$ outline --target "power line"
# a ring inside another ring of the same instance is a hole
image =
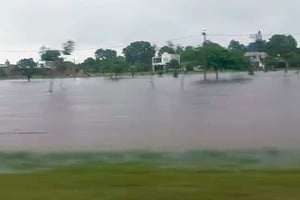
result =
[[[190,36],[185,36],[179,37],[163,40],[154,41],[150,41],[150,42],[155,44],[159,43],[163,43],[163,42],[165,43],[171,41],[177,41],[182,40],[189,39],[193,37],[199,37],[199,35],[188,35]],[[128,45],[130,42],[126,43],[123,43],[118,45],[112,46],[106,46],[106,48],[120,48]],[[83,51],[96,50],[100,47],[96,48],[92,48],[82,49],[78,49],[75,51]]]
[[[6,50],[0,49],[0,52],[4,52],[11,53],[9,52],[16,53],[27,53],[25,52],[30,53],[34,53],[39,51],[35,50]]]
[[[155,44],[164,43],[171,41],[171,42],[176,41],[180,41],[189,39],[197,37],[199,37],[199,39],[200,41],[201,33],[197,34],[178,37],[162,40],[154,41],[150,41],[150,42]],[[210,33],[208,32],[206,33],[208,37],[232,37],[245,36],[249,37],[254,34],[252,33]],[[10,49],[8,50],[4,49],[0,49],[0,52],[9,53],[39,53],[39,50],[28,50],[16,49],[14,50]],[[287,35],[300,36],[300,33],[276,33],[272,34],[270,33],[261,34],[264,36],[271,36],[277,34]],[[105,48],[113,48],[111,49],[117,48],[121,48],[127,46],[130,42],[126,43],[123,43],[110,46],[106,46]],[[96,50],[100,47],[95,48],[77,49],[75,50],[78,51],[89,51]]]

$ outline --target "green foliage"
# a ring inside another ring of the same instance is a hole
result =
[[[62,53],[65,55],[71,55],[75,48],[75,42],[71,40],[68,41],[63,44],[63,48]]]
[[[123,49],[123,52],[125,56],[126,60],[130,65],[134,65],[141,66],[141,69],[146,68],[143,66],[147,66],[147,69],[150,70],[151,63],[152,61],[152,57],[154,57],[155,53],[155,47],[150,44],[149,42],[143,41],[138,41],[130,44],[130,45]]]
[[[197,66],[202,65],[200,66],[205,66],[209,69],[214,69],[218,68],[219,69],[242,70],[246,70],[250,64],[248,59],[244,56],[243,52],[237,51],[230,51],[224,48],[217,44],[213,43],[209,43],[202,47],[196,48],[190,47],[186,47],[185,50],[182,55],[182,60],[184,64],[185,62],[187,67],[188,65],[190,69]]]
[[[277,59],[271,56],[267,56],[265,60],[265,67],[271,67],[272,68],[276,66],[278,62]]]
[[[287,35],[273,35],[270,39],[267,44],[267,48],[266,48],[268,56],[269,55],[275,57],[279,56],[284,58],[286,59],[291,53],[296,51],[297,49],[297,42],[294,37],[290,36],[292,35],[285,36]]]
[[[174,51],[173,47],[167,46],[165,46],[161,48],[160,49],[158,53],[159,57],[160,56],[164,53],[175,54],[175,49]]]
[[[256,41],[251,43],[247,46],[246,50],[249,52],[265,52],[267,49],[267,45],[266,41],[262,40],[258,40]]]
[[[137,67],[134,65],[133,65],[129,67],[129,71],[132,77],[134,77],[136,72],[137,72]]]
[[[195,66],[196,65],[192,62],[187,62],[183,64],[184,68],[185,68],[186,72],[193,71]]]
[[[57,62],[63,60],[60,58],[61,54],[59,50],[44,50],[46,51],[42,53],[41,58],[44,61],[50,61]]]
[[[209,69],[211,68],[216,70],[217,69],[227,69],[240,70],[244,70],[248,67],[249,63],[248,59],[244,56],[244,54],[240,52],[231,52],[222,47],[213,45],[215,46],[205,46],[203,50],[205,55],[207,67]]]
[[[91,57],[90,57],[86,59],[85,59],[83,63],[81,63],[81,68],[82,68],[87,71],[89,72],[93,72],[94,73],[99,72],[99,68],[98,70],[95,59]]]
[[[178,70],[174,70],[173,75],[173,77],[177,78],[179,73]]]
[[[126,71],[127,69],[128,71],[128,65],[125,61],[123,57],[118,57],[117,59],[111,60],[110,60],[111,62],[107,63],[111,66],[111,70],[115,75],[116,76],[117,76]]]
[[[293,52],[289,54],[287,60],[288,60],[291,67],[293,67],[300,68],[300,52],[296,51],[297,52]]]
[[[195,48],[191,46],[189,46],[185,48],[181,55],[181,61],[184,63],[189,63],[191,65],[195,65],[192,67],[195,67],[199,65],[203,65],[205,63],[205,59],[204,50],[203,52],[202,48]]]
[[[88,72],[97,73],[101,72],[102,73],[113,73],[116,75],[118,75],[126,71],[128,71],[128,64],[125,60],[124,57],[117,57],[113,59],[105,59],[101,60],[99,59],[95,59],[91,57],[89,57],[81,64],[81,68],[87,71]]]
[[[160,76],[162,76],[164,73],[164,71],[162,70],[157,70],[157,74]]]
[[[35,63],[33,59],[34,58],[24,58],[17,62],[17,65],[22,68],[27,68],[36,67],[37,65],[36,61]]]
[[[159,50],[158,54],[160,55],[165,52],[172,53],[176,53],[181,55],[181,62],[187,71],[191,71],[196,67],[201,67],[204,71],[211,70],[217,71],[221,69],[226,70],[249,71],[251,75],[253,72],[249,59],[244,55],[245,51],[256,51],[263,52],[267,51],[268,55],[264,62],[266,66],[266,70],[271,70],[278,66],[290,64],[291,67],[300,67],[300,53],[297,47],[297,42],[292,36],[278,35],[274,35],[268,42],[261,40],[257,40],[246,47],[245,45],[239,43],[238,41],[232,40],[227,49],[214,42],[208,41],[201,47],[186,46],[188,47],[176,46],[170,42]],[[152,58],[155,54],[156,47],[148,42],[146,41],[138,41],[132,43],[122,50],[126,59],[117,57],[116,51],[108,49],[98,49],[95,53],[96,59],[91,58],[87,58],[80,66],[89,72],[100,73],[98,72],[118,74],[127,71],[133,76],[137,72],[150,71]],[[60,59],[58,52],[44,47],[41,52],[43,60],[47,60],[51,61]],[[179,69],[178,63],[167,63],[166,70],[173,69]]]
[[[172,60],[168,63],[167,63],[165,67],[166,67],[167,71],[171,69],[172,70],[179,70],[180,68],[181,67],[179,62],[177,61],[179,60],[173,60],[175,59]]]
[[[184,47],[178,45],[175,50],[175,53],[181,55],[184,51]]]
[[[117,56],[117,52],[114,50],[109,49],[105,49],[99,48],[101,49],[96,50],[95,54],[95,58],[98,59],[102,60],[105,59],[115,59]]]
[[[7,77],[9,75],[2,69],[0,69],[0,77]]]
[[[231,40],[229,45],[228,48],[229,51],[238,52],[245,53],[246,51],[246,46],[242,44],[240,44],[240,42],[233,40]]]

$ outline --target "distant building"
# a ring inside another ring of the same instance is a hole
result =
[[[249,58],[252,66],[255,68],[260,69],[264,69],[265,67],[264,61],[267,56],[268,55],[264,52],[247,52],[246,51],[245,56]]]
[[[56,65],[55,67],[55,62],[53,61],[42,61],[42,60],[38,62],[37,68],[42,68],[55,69]]]
[[[76,58],[71,55],[64,55],[66,56],[62,57],[63,61],[68,62],[74,63],[75,65]]]
[[[166,52],[164,52],[161,56],[157,56],[152,58],[152,70],[155,71],[158,69],[164,69],[167,63],[168,63],[172,60],[177,60],[180,64],[180,55],[178,54],[170,54]]]
[[[251,38],[255,40],[253,41],[263,41],[263,36],[261,31],[259,31],[259,32],[255,34],[251,34],[250,37]]]

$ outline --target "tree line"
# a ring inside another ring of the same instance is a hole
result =
[[[234,40],[230,41],[228,47],[224,47],[211,41],[206,41],[200,46],[185,46],[175,45],[171,42],[167,42],[165,46],[159,48],[147,41],[139,41],[133,42],[123,49],[122,56],[118,55],[116,51],[111,49],[106,49],[100,48],[95,51],[93,56],[87,58],[81,63],[75,64],[71,62],[64,60],[63,56],[71,55],[75,49],[75,42],[70,40],[62,44],[62,50],[54,50],[43,46],[40,50],[40,54],[41,60],[54,63],[58,72],[64,72],[71,69],[83,70],[89,73],[111,73],[117,75],[126,72],[133,75],[137,72],[144,72],[151,71],[152,59],[155,55],[161,55],[165,52],[173,54],[181,54],[181,61],[180,65],[174,61],[169,62],[164,70],[175,69],[182,69],[187,72],[192,71],[198,68],[203,70],[205,80],[207,71],[214,71],[216,75],[216,79],[218,79],[220,70],[226,70],[249,71],[250,74],[253,70],[249,59],[245,55],[246,52],[267,52],[267,57],[261,61],[264,62],[266,71],[280,67],[284,67],[287,71],[288,66],[300,68],[300,50],[297,46],[297,42],[293,36],[289,35],[283,35],[275,34],[267,41],[260,39],[246,45]],[[22,68],[35,68],[37,65],[32,58],[23,58],[17,64]]]

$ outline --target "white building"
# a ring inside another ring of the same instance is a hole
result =
[[[264,69],[265,67],[264,61],[267,56],[268,55],[264,52],[247,52],[246,51],[245,56],[249,58],[251,63],[254,68],[259,68]]]
[[[51,61],[46,61],[40,60],[38,63],[37,68],[42,68],[55,69],[56,65],[55,67],[55,62]]]
[[[161,56],[153,57],[152,60],[152,70],[155,71],[157,69],[161,69],[159,68],[163,69],[166,65],[168,63],[172,60],[177,60],[180,64],[180,55],[178,54],[170,54],[166,52],[164,52]]]

